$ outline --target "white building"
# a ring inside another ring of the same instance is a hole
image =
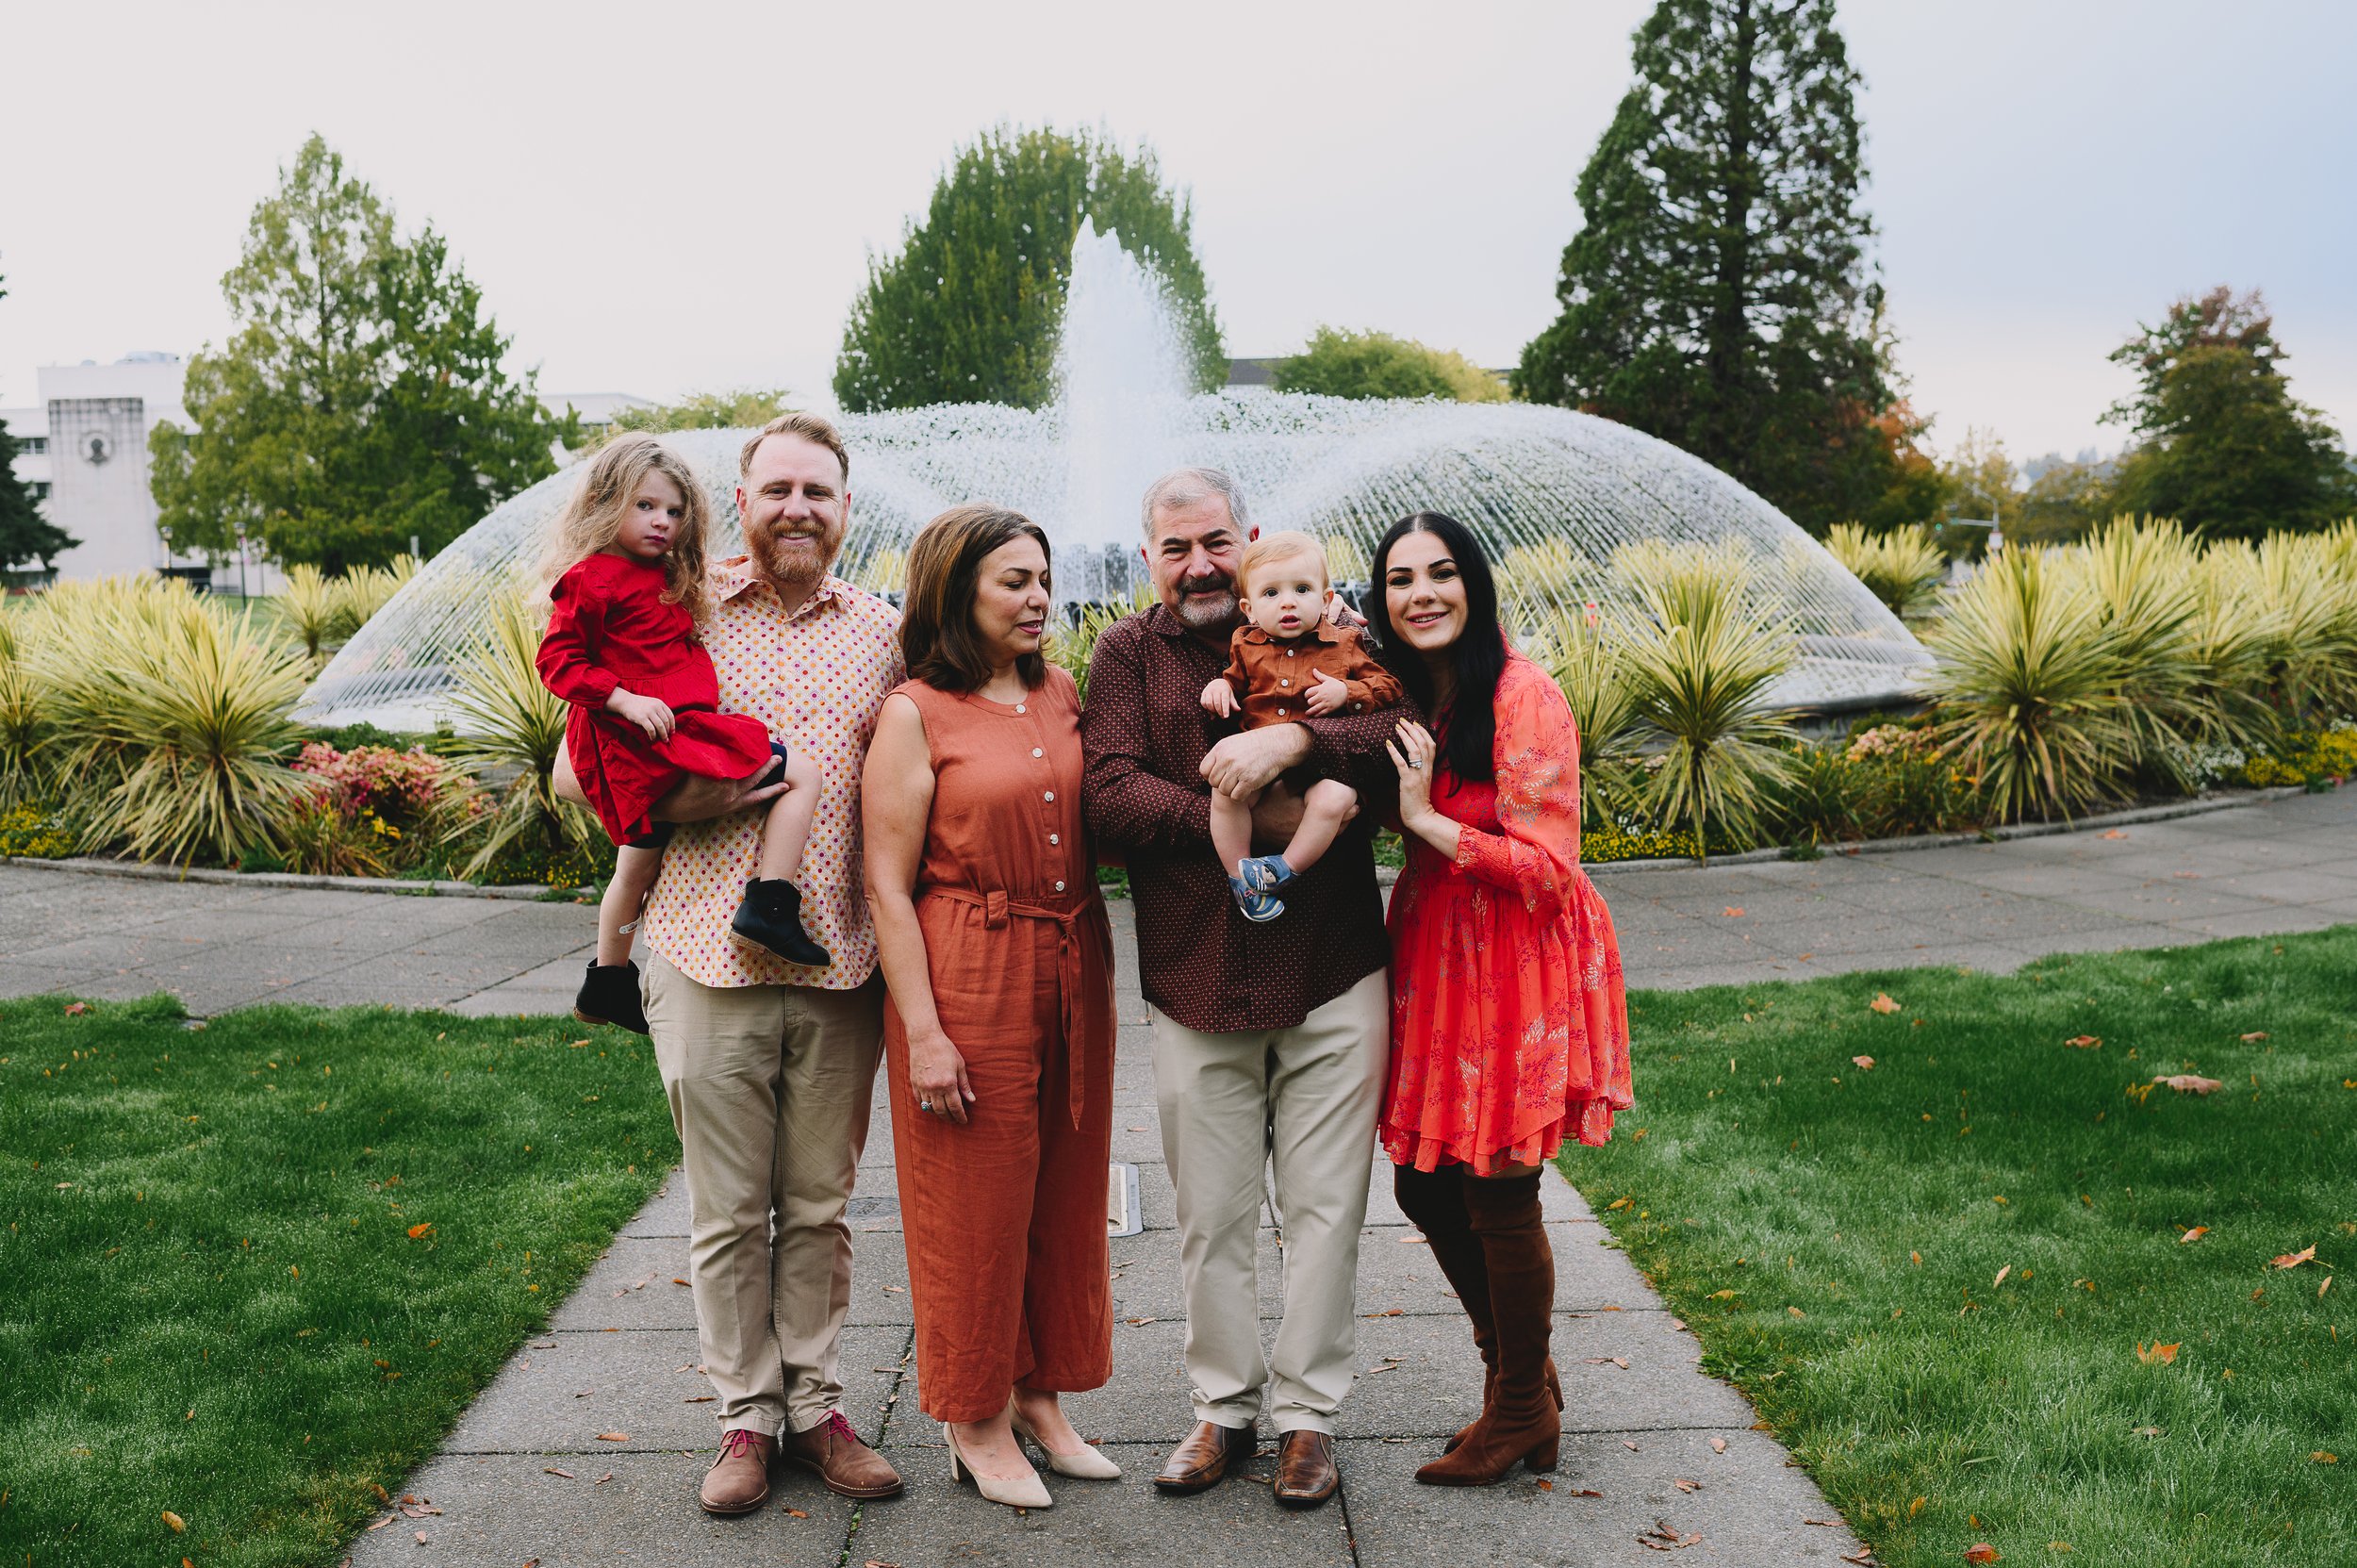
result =
[[[20,445],[16,472],[34,485],[49,520],[80,542],[55,561],[60,577],[80,580],[157,570],[205,576],[204,558],[173,555],[157,534],[157,510],[149,483],[149,434],[158,421],[169,420],[185,428],[190,421],[181,400],[186,366],[177,355],[137,352],[109,365],[47,366],[37,370],[38,406],[0,411]]]

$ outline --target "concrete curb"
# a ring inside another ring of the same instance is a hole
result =
[[[216,868],[186,867],[88,857],[66,860],[19,857],[0,861],[0,866],[19,866],[91,875],[143,880],[232,884],[288,890],[328,890],[417,897],[453,897],[531,901],[561,890],[539,884],[482,885],[453,881],[420,881],[273,872],[245,872]]]

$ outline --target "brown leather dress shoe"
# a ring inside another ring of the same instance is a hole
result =
[[[1222,1480],[1231,1467],[1242,1468],[1257,1451],[1257,1433],[1254,1427],[1231,1428],[1202,1421],[1174,1449],[1153,1479],[1156,1488],[1169,1494],[1186,1494],[1204,1491]]]
[[[1273,1492],[1277,1503],[1292,1510],[1317,1508],[1334,1495],[1339,1484],[1330,1434],[1307,1428],[1281,1433]]]
[[[897,1495],[902,1489],[902,1479],[888,1461],[863,1444],[839,1411],[831,1411],[824,1421],[808,1430],[783,1435],[780,1443],[787,1460],[816,1474],[829,1491],[852,1498],[877,1498]]]
[[[769,1495],[768,1467],[775,1440],[755,1430],[739,1428],[725,1431],[718,1454],[700,1486],[699,1502],[704,1510],[715,1514],[734,1515],[754,1511],[764,1506]]]

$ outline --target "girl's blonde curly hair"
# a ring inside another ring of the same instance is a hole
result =
[[[700,626],[708,620],[710,605],[705,588],[706,541],[711,507],[703,487],[684,461],[652,436],[632,432],[610,441],[588,461],[584,477],[556,520],[539,567],[536,587],[543,599],[557,580],[576,564],[612,546],[643,480],[659,472],[671,481],[683,498],[683,516],[661,563],[666,580],[662,602],[685,605]]]

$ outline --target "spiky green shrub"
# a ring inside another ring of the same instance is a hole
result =
[[[2060,568],[2047,551],[2018,547],[2003,550],[1949,597],[1945,615],[1922,638],[1938,659],[1927,686],[1947,715],[1940,736],[2003,818],[2064,816],[2116,793],[2139,753],[2141,738],[2118,695],[2128,675],[2128,652],[2118,623],[2107,621],[2087,574]]]
[[[1648,802],[1665,825],[1689,825],[1695,834],[1698,860],[1706,860],[1710,836],[1756,841],[1771,791],[1788,771],[1785,747],[1795,737],[1785,714],[1769,701],[1769,688],[1790,664],[1790,637],[1763,621],[1746,602],[1743,576],[1727,561],[1700,550],[1672,556],[1637,582],[1645,613],[1626,639],[1624,655],[1640,733],[1660,747],[1646,762],[1652,772]]]
[[[272,602],[280,619],[314,666],[321,662],[328,643],[341,636],[346,600],[340,583],[311,564],[298,564],[285,568],[283,588]]]
[[[1041,650],[1047,661],[1070,673],[1083,701],[1086,697],[1089,666],[1097,638],[1105,629],[1132,613],[1150,607],[1157,600],[1152,588],[1142,585],[1133,589],[1130,604],[1092,604],[1079,606],[1069,623],[1053,623]]]
[[[48,744],[52,727],[44,691],[26,663],[25,639],[33,617],[28,613],[0,610],[0,813],[48,798],[54,785],[56,752]]]
[[[395,558],[388,567],[358,566],[336,582],[330,635],[346,639],[353,635],[415,577],[422,563],[417,556],[404,555]]]
[[[289,714],[306,681],[307,659],[259,628],[251,611],[224,612],[180,587],[149,580],[108,583],[47,600],[28,664],[45,690],[63,777],[71,784],[83,849],[119,848],[138,859],[236,865],[251,848],[274,842],[284,815],[313,787],[287,766],[302,734]]]
[[[1580,745],[1580,790],[1583,829],[1594,833],[1615,824],[1639,805],[1636,695],[1618,640],[1607,632],[1600,616],[1593,624],[1585,613],[1559,609],[1546,619],[1539,634],[1527,640],[1525,651],[1557,681],[1571,707]]]
[[[1871,533],[1859,523],[1835,524],[1824,542],[1837,560],[1875,594],[1894,614],[1904,617],[1926,607],[1947,571],[1947,559],[1927,530],[1917,524],[1881,533]]]
[[[459,830],[475,848],[463,874],[471,878],[512,850],[560,860],[603,842],[598,827],[585,811],[554,794],[553,767],[564,746],[569,706],[543,685],[535,662],[542,634],[542,619],[519,593],[512,590],[490,598],[484,623],[457,662],[457,685],[451,701],[460,739],[453,750],[455,759],[483,772],[511,775],[491,813]]]

